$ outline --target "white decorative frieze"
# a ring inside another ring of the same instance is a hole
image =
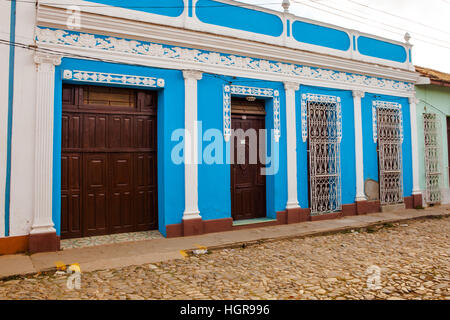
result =
[[[202,65],[228,67],[242,70],[281,75],[288,77],[296,77],[300,79],[319,80],[349,85],[356,85],[370,88],[414,92],[414,84],[406,82],[387,79],[314,67],[304,66],[296,64],[280,62],[208,51],[134,40],[124,39],[114,37],[90,34],[40,27],[36,28],[36,40],[39,45],[47,44],[105,51],[153,57],[166,61],[179,61]]]
[[[372,103],[372,118],[373,124],[372,122],[373,132],[373,139],[374,143],[377,143],[378,137],[377,113],[377,109],[380,107],[384,108],[391,109],[399,110],[400,132],[400,136],[401,144],[403,141],[403,124],[402,107],[400,103],[392,102],[388,101],[374,100]]]
[[[275,142],[278,142],[281,135],[280,122],[280,104],[279,91],[269,88],[264,88],[252,87],[236,85],[224,85],[223,90],[223,129],[224,137],[225,141],[229,142],[231,135],[231,95],[238,95],[249,96],[264,97],[273,98],[273,108],[274,136]]]
[[[223,132],[225,141],[229,142],[231,135],[231,93],[230,91],[231,89],[229,85],[225,85],[223,91]]]
[[[340,142],[342,137],[342,120],[341,105],[341,101],[340,97],[335,96],[316,94],[308,93],[306,94],[302,94],[301,105],[301,114],[302,134],[302,138],[303,142],[306,142],[308,135],[308,123],[307,119],[308,111],[308,102],[323,104],[331,104],[335,105],[336,111],[336,127],[337,133],[336,131],[338,142]]]
[[[100,72],[89,71],[73,70],[65,69],[63,72],[63,79],[68,80],[96,83],[118,84],[125,85],[138,86],[158,88],[162,88],[165,84],[164,79],[159,78],[131,75]]]

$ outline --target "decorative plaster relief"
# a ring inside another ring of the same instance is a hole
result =
[[[402,108],[400,103],[385,101],[375,100],[372,104],[372,110],[373,132],[373,139],[374,143],[377,143],[378,136],[377,117],[377,108],[380,107],[392,109],[398,109],[399,111],[400,125],[400,135],[401,143],[403,143],[403,123]]]
[[[130,75],[99,72],[90,71],[72,70],[65,69],[63,72],[63,79],[68,80],[99,83],[118,84],[127,85],[148,87],[159,88],[163,88],[165,84],[164,79],[160,78],[149,77]]]
[[[414,87],[413,83],[392,80],[320,68],[280,62],[208,51],[160,44],[120,38],[47,28],[37,26],[36,33],[36,41],[40,44],[50,44],[115,52],[146,56],[175,61],[185,61],[202,65],[219,66],[263,73],[269,73],[281,75],[288,77],[297,77],[305,79],[331,81],[342,84],[363,86],[381,89],[414,92]]]
[[[275,142],[279,142],[279,139],[281,135],[280,124],[280,104],[279,91],[269,88],[264,88],[252,87],[236,85],[225,85],[223,89],[223,107],[224,137],[225,141],[229,142],[231,135],[231,95],[240,95],[249,96],[266,97],[273,98],[273,112],[274,130],[274,134]]]
[[[301,114],[302,134],[302,138],[303,142],[306,142],[308,135],[308,128],[307,117],[308,111],[307,106],[308,102],[322,103],[327,104],[335,104],[336,107],[337,121],[336,125],[338,142],[340,142],[342,138],[342,122],[341,105],[341,101],[340,97],[334,96],[306,93],[308,94],[302,94],[301,105]]]

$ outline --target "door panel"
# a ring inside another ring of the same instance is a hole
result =
[[[109,234],[113,233],[141,231],[157,228],[157,155],[156,96],[154,92],[131,90],[116,92],[112,88],[91,90],[85,87],[63,85],[63,94],[61,178],[61,238],[69,238]],[[117,104],[116,97],[117,93],[122,99]],[[82,96],[87,92],[91,93],[89,97]]]
[[[65,149],[72,148],[76,149],[81,147],[81,116],[78,114],[64,114],[62,118],[62,130],[63,134],[62,139],[62,148]]]
[[[154,153],[137,153],[135,156],[135,177],[136,181],[135,186],[136,201],[135,202],[135,212],[137,212],[136,219],[137,226],[139,230],[144,230],[150,228],[157,228],[155,214],[157,211],[157,183],[156,174],[157,170],[156,165],[156,158]]]
[[[82,229],[81,228],[81,190],[82,162],[80,154],[74,154],[66,153],[62,155],[62,169],[61,192],[61,204],[62,208],[61,225],[61,234],[67,236],[77,237],[81,236]]]
[[[108,136],[109,134],[109,148],[129,148],[133,147],[132,134],[132,123],[133,117],[128,115],[110,115],[109,118],[109,123],[108,127],[109,131]]]
[[[133,230],[132,205],[133,179],[132,180],[133,173],[132,168],[133,154],[129,153],[110,154],[110,163],[111,167],[110,172],[111,200],[111,214],[112,222],[111,220],[112,233],[127,232]]]
[[[83,120],[83,148],[88,149],[96,149],[100,148],[105,149],[107,146],[107,116],[100,114],[85,114]]]
[[[247,115],[236,114],[232,114],[232,129],[242,129],[244,132],[251,128],[256,130],[257,135],[253,139],[256,144],[256,157],[250,155],[250,144],[252,139],[247,135],[244,137],[233,137],[234,160],[231,166],[231,190],[232,216],[234,220],[260,218],[266,216],[266,184],[265,176],[260,174],[263,166],[260,161],[259,156],[260,150],[259,129],[265,129],[265,120],[264,115]],[[239,154],[239,145],[246,153]],[[246,110],[245,106],[241,104],[240,109]],[[260,151],[265,154],[265,150]],[[265,148],[264,143],[261,147]]]
[[[86,203],[84,209],[85,231],[85,236],[102,235],[108,233],[107,224],[107,195],[108,191],[107,180],[108,175],[107,164],[107,153],[100,153],[98,154],[84,154],[84,179],[85,201]]]

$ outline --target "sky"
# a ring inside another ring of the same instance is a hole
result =
[[[290,0],[291,4],[289,11],[295,15],[361,31],[394,40],[404,42],[404,36],[407,31],[411,36],[410,42],[413,46],[413,64],[434,69],[450,74],[450,0]],[[238,0],[246,3],[259,5],[276,10],[282,11],[281,0]]]

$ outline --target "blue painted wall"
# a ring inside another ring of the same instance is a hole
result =
[[[302,208],[309,208],[309,199],[308,190],[309,186],[308,173],[308,165],[307,142],[303,142],[302,137],[301,112],[301,94],[306,93],[311,93],[337,96],[341,98],[342,126],[341,155],[341,178],[342,204],[349,204],[354,203],[356,194],[356,178],[354,124],[353,98],[351,91],[345,91],[307,86],[302,86],[296,95],[296,117],[297,139],[298,193],[298,197],[299,203]]]
[[[277,89],[280,93],[281,129],[281,137],[278,144],[279,160],[279,168],[276,175],[266,176],[266,193],[267,217],[276,219],[276,212],[284,210],[286,205],[287,197],[286,172],[286,138],[285,115],[285,98],[283,85],[278,83],[204,74],[198,85],[198,120],[202,122],[203,133],[210,128],[219,129],[222,133],[223,123],[223,85],[229,83],[240,85]],[[230,142],[226,143],[222,137],[220,142],[223,147],[223,155],[222,164],[210,165],[206,163],[198,164],[198,186],[199,208],[200,214],[204,220],[227,218],[231,217],[230,166],[227,162],[226,155],[226,150],[230,148]],[[273,98],[265,98],[266,108],[266,129],[273,129]],[[210,142],[204,142],[200,152],[204,151]],[[269,157],[272,153],[269,143],[266,143]]]
[[[371,38],[361,36],[357,38],[358,46],[358,50],[361,54],[373,57],[394,61],[404,63],[407,59],[407,54],[405,48],[402,46]]]
[[[136,75],[157,77],[165,79],[165,89],[158,92],[158,113],[157,117],[158,135],[158,199],[159,229],[161,233],[166,234],[165,225],[180,222],[184,209],[184,167],[175,165],[171,160],[171,151],[176,142],[170,142],[171,134],[175,129],[184,127],[184,80],[181,71],[115,64],[75,59],[64,58],[60,66],[56,68],[55,96],[54,139],[54,153],[53,192],[53,219],[58,236],[60,234],[61,182],[61,145],[62,73],[65,68],[73,69]]]
[[[264,12],[252,10],[244,7],[225,4],[224,3],[211,0],[199,0],[196,5],[196,14],[200,21],[210,24],[241,30],[277,37],[283,33],[283,24],[281,20],[278,16]]]
[[[172,148],[180,142],[171,140],[172,132],[177,129],[184,128],[184,81],[181,71],[124,65],[67,58],[64,58],[62,64],[56,68],[55,83],[55,114],[53,200],[53,218],[58,235],[60,232],[60,222],[61,148],[61,111],[62,73],[65,68],[74,69],[158,77],[165,79],[165,88],[158,91],[158,195],[159,229],[165,236],[165,225],[181,223],[184,209],[184,164],[174,164],[171,158]],[[198,81],[198,120],[202,122],[203,135],[208,129],[217,129],[222,133],[223,123],[223,85],[228,83],[256,87],[272,88],[280,92],[280,101],[281,138],[278,144],[279,160],[278,172],[274,175],[266,177],[267,193],[267,217],[276,218],[276,212],[285,210],[287,198],[287,167],[285,101],[284,89],[282,83],[204,74],[202,79]],[[342,204],[353,204],[356,192],[354,123],[353,112],[353,99],[350,91],[346,91],[306,86],[302,86],[296,93],[297,156],[298,174],[298,197],[301,207],[309,208],[308,189],[308,173],[307,145],[301,139],[301,93],[313,93],[338,96],[341,98],[342,120],[341,161],[342,193]],[[226,150],[230,148],[230,143],[226,143],[221,136],[219,141],[223,148],[222,164],[208,164],[202,160],[198,167],[198,192],[200,213],[204,220],[218,219],[231,217],[230,180],[230,166],[226,160]],[[372,100],[376,98],[401,103],[403,108],[404,134],[403,153],[404,186],[405,196],[411,195],[412,183],[411,150],[409,108],[408,99],[384,96],[380,97],[367,93],[362,102],[364,157],[364,179],[371,178],[378,181],[376,145],[372,138]],[[266,98],[266,128],[273,129],[273,98]],[[211,142],[205,140],[199,144],[199,152],[203,152]],[[273,153],[271,144],[267,143],[269,156]]]
[[[107,5],[114,6],[128,9],[172,17],[178,17],[183,13],[184,9],[184,4],[183,0],[169,0],[159,1],[137,0],[90,0],[88,1]]]
[[[402,146],[403,181],[404,197],[411,196],[412,192],[412,156],[411,139],[410,118],[409,103],[407,98],[404,98],[366,93],[362,101],[363,148],[364,166],[364,180],[371,179],[379,182],[378,171],[378,162],[377,145],[373,140],[372,111],[372,101],[377,100],[389,101],[401,103],[402,107],[403,123],[403,130],[404,138]]]
[[[292,23],[292,34],[295,39],[300,42],[321,46],[339,50],[346,51],[350,48],[350,38],[346,32],[322,26],[304,22],[300,21],[296,21]]]

